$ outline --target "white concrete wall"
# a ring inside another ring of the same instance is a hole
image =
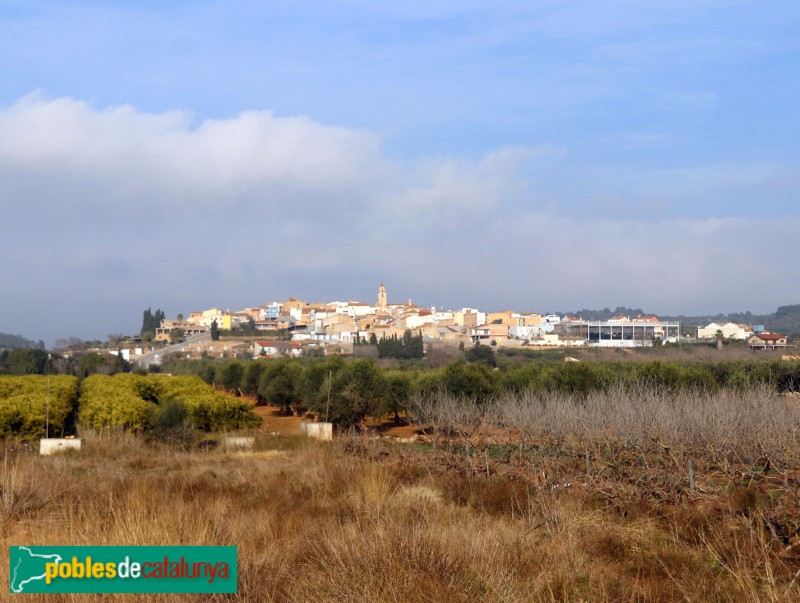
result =
[[[301,422],[300,427],[301,431],[312,438],[323,441],[331,441],[333,438],[332,423],[328,422]]]
[[[224,439],[224,444],[225,448],[230,449],[249,450],[254,447],[255,439],[254,437],[246,436],[226,436]]]
[[[72,450],[80,450],[84,443],[84,439],[68,438],[42,438],[40,441],[40,455],[50,455]]]

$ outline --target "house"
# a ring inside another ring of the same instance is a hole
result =
[[[492,312],[487,314],[486,321],[488,323],[501,324],[509,326],[519,324],[519,320],[520,316],[510,310],[504,310],[499,312]]]
[[[483,324],[470,329],[470,335],[473,342],[487,342],[494,341],[498,343],[508,340],[508,331],[509,327],[503,324]]]
[[[402,316],[400,322],[399,326],[412,330],[422,327],[424,325],[435,323],[434,315],[428,310],[423,309],[418,311],[408,313]]]
[[[453,321],[454,315],[453,311],[438,309],[434,305],[431,310],[433,317],[436,322],[447,321]],[[451,324],[455,324],[454,322]]]
[[[292,356],[294,357],[302,355],[302,348],[300,344],[292,342],[282,341],[256,341],[253,345],[253,352],[255,356],[279,357],[280,356]]]
[[[542,315],[535,312],[524,312],[520,314],[520,318],[517,326],[535,326],[542,325],[544,321]]]
[[[276,319],[281,313],[282,308],[282,304],[278,302],[274,301],[269,304],[270,305],[259,307],[259,318],[263,320],[272,319]]]
[[[255,326],[256,330],[263,331],[277,331],[279,327],[277,318],[272,319],[259,320],[255,321]]]
[[[746,345],[752,349],[761,349],[765,350],[769,349],[774,350],[788,347],[788,338],[784,335],[776,333],[762,333],[751,335],[747,340]]]
[[[475,309],[469,308],[464,308],[455,312],[453,317],[457,325],[469,328],[473,328],[486,323],[486,314]]]
[[[256,320],[260,319],[261,315],[261,308],[244,308],[244,309],[234,313],[234,315],[240,318],[243,322],[247,322],[248,319]]]
[[[183,337],[188,337],[207,332],[207,328],[198,325],[187,321],[163,319],[160,325],[156,330],[155,337],[155,341],[169,341],[174,331],[182,331]]]
[[[586,345],[586,340],[579,337],[569,336],[562,336],[556,333],[546,333],[542,335],[531,337],[527,342],[527,346],[561,347],[574,347]]]
[[[202,326],[207,328],[211,327],[212,322],[216,322],[218,328],[224,330],[229,330],[239,325],[239,321],[233,317],[230,310],[224,311],[217,309],[216,307],[200,312],[191,312],[187,321],[193,324]]]

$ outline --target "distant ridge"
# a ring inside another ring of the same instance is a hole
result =
[[[556,314],[563,315],[577,316],[587,320],[607,320],[613,316],[622,315],[634,317],[640,314],[644,315],[655,314],[661,319],[669,321],[679,321],[686,326],[704,326],[712,322],[731,322],[752,325],[764,325],[768,330],[789,335],[800,335],[800,304],[779,306],[775,312],[770,314],[754,314],[750,311],[725,314],[689,316],[683,315],[672,316],[643,311],[639,308],[630,308],[619,306],[613,310],[606,308],[599,310],[584,309],[565,312],[556,312]]]
[[[44,349],[44,343],[41,341],[37,342],[27,339],[20,335],[16,335],[0,332],[0,349],[16,349],[20,348],[31,349]]]

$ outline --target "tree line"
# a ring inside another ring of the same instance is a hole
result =
[[[110,375],[122,372],[130,372],[131,368],[130,364],[118,355],[96,352],[83,352],[66,356],[56,353],[49,353],[42,349],[17,348],[12,350],[0,350],[0,375],[6,374],[19,376],[30,375],[58,374],[75,376],[81,378],[97,373]]]
[[[384,367],[371,358],[348,359],[338,356],[315,359],[229,360],[221,363],[209,361],[181,361],[165,367],[169,372],[198,374],[207,382],[235,393],[256,397],[258,403],[276,405],[287,411],[313,410],[336,424],[347,426],[358,423],[367,416],[382,417],[390,413],[398,418],[413,396],[430,396],[440,392],[481,405],[506,393],[550,394],[555,392],[580,397],[618,387],[645,387],[662,392],[677,392],[693,390],[712,392],[724,389],[743,389],[763,385],[780,392],[800,391],[800,362],[731,361],[719,362],[592,362],[574,363],[535,361],[500,369],[491,367],[492,355],[480,353],[466,353],[460,358],[436,369]]]

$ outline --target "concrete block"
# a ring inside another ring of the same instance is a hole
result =
[[[333,437],[332,423],[328,422],[301,422],[300,427],[301,431],[310,437],[322,441],[332,441]]]
[[[255,437],[243,436],[226,436],[224,439],[224,445],[226,449],[247,450],[253,449],[255,441]]]
[[[84,443],[84,439],[68,438],[42,438],[40,441],[40,455],[50,455],[70,450],[80,450]]]

